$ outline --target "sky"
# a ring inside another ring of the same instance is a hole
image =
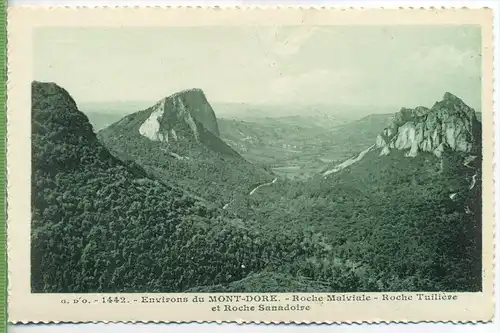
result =
[[[156,101],[180,90],[191,88],[202,88],[210,102],[261,104],[320,104],[365,106],[414,107],[419,105],[430,106],[448,91],[460,97],[473,108],[480,109],[481,93],[481,36],[479,26],[355,26],[215,27],[93,28],[38,28],[33,37],[34,49],[33,80],[55,82],[65,88],[77,102]]]

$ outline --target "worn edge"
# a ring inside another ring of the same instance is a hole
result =
[[[47,6],[41,5],[19,5],[9,6],[7,11],[11,8],[19,8],[33,10],[59,10],[63,9],[74,10],[83,10],[102,9],[106,10],[119,9],[156,9],[163,10],[168,9],[172,10],[179,9],[212,10],[288,10],[292,9],[299,10],[324,10],[347,11],[370,10],[376,9],[399,10],[425,10],[429,11],[436,10],[453,10],[457,11],[462,10],[473,10],[486,9],[493,10],[494,7],[484,6],[474,6],[472,1],[471,6],[400,6],[396,5],[392,6],[343,6],[339,5],[321,6],[307,5],[309,6],[299,5],[289,5],[285,6],[277,5],[205,5],[141,5],[54,5]]]
[[[1,27],[0,38],[0,78],[1,82],[0,97],[0,168],[1,172],[0,181],[1,194],[0,211],[0,260],[0,332],[7,332],[7,285],[6,234],[6,160],[5,152],[6,146],[6,128],[5,124],[6,118],[6,49],[7,45],[6,36],[6,1],[1,1],[0,6],[0,23]]]

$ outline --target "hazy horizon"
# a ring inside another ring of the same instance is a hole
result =
[[[370,115],[384,115],[397,113],[401,108],[406,107],[414,108],[420,106],[431,107],[433,103],[428,105],[377,106],[369,105],[350,106],[334,104],[270,104],[248,103],[224,102],[209,102],[218,118],[239,118],[268,117],[278,117],[304,115],[299,111],[306,109],[309,111],[306,115],[312,115],[316,116],[321,115],[338,116],[347,119],[360,119]],[[87,102],[77,103],[83,113],[118,114],[124,115],[146,109],[157,103],[157,101],[117,101]],[[275,108],[273,114],[263,114],[270,108]],[[248,110],[258,111],[258,113],[250,114]],[[482,109],[475,109],[475,111],[480,113]],[[243,109],[248,111],[242,114]],[[283,111],[286,107],[288,110]]]
[[[41,28],[35,31],[33,75],[35,80],[56,82],[67,90],[79,104],[130,102],[153,103],[182,89],[202,88],[211,104],[284,105],[310,106],[315,105],[332,106],[389,108],[388,113],[395,112],[401,107],[430,106],[448,91],[463,99],[466,103],[480,112],[481,100],[481,38],[479,26],[405,26],[235,27],[194,27],[160,28],[64,28]]]

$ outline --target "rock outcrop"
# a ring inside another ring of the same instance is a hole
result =
[[[440,157],[444,149],[475,154],[481,145],[481,123],[477,120],[475,111],[464,103],[461,99],[447,91],[441,101],[435,103],[431,109],[420,107],[413,109],[402,108],[393,118],[390,125],[376,138],[376,147],[381,149],[380,155],[387,155],[393,150],[407,150],[406,156],[413,157],[422,151],[431,152]]]
[[[205,96],[201,89],[189,89],[174,94],[159,101],[154,107],[149,117],[144,122],[139,129],[140,134],[152,140],[167,142],[170,140],[177,140],[178,137],[176,131],[180,127],[187,127],[196,140],[199,140],[200,126],[219,137],[219,131],[217,122],[214,111]]]
[[[38,141],[35,137],[45,130],[45,132],[58,133],[51,140],[62,145],[70,145],[95,144],[97,139],[94,133],[86,115],[79,110],[77,104],[67,91],[55,83],[51,82],[47,82],[33,81],[31,85],[32,131],[33,141]],[[59,154],[58,159],[64,155]]]

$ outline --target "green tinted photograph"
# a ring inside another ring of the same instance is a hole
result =
[[[32,43],[31,126],[31,293],[72,293],[335,292],[478,292],[482,290],[482,145],[481,28],[477,25],[274,26],[122,27],[41,27],[34,30]]]

